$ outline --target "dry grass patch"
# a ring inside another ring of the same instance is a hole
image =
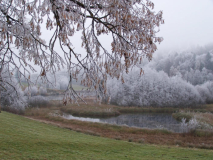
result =
[[[200,122],[201,123],[205,123],[211,126],[213,126],[213,114],[209,112],[201,113],[203,112],[187,112],[181,111],[183,112],[173,113],[172,115],[173,117],[179,121],[181,121],[184,117],[186,120],[187,123],[190,119],[194,118]]]
[[[123,106],[119,107],[121,106],[117,107],[118,111],[121,113],[172,113],[177,112],[180,110],[176,108],[167,108],[161,107],[163,108],[158,107],[160,108],[148,107],[121,107]]]
[[[87,117],[103,117],[118,116],[120,114],[117,109],[117,108],[111,105],[102,104],[102,105],[95,104],[89,103],[91,104],[82,104],[78,106],[79,105],[73,104],[69,104],[60,108],[60,111],[71,114],[74,116]]]
[[[194,117],[198,120],[202,122],[206,123],[212,126],[213,126],[213,114],[211,113],[194,113]]]
[[[102,104],[100,105],[97,103],[92,102],[92,100],[87,99],[88,104],[83,104],[83,103],[79,105],[75,104],[69,104],[60,108],[61,111],[65,113],[72,114],[73,116],[88,117],[97,117],[97,118],[101,117],[101,118],[113,116],[117,116],[121,114],[136,113],[172,113],[177,112],[180,110],[176,108],[163,108],[145,107],[130,107],[118,106],[106,104]]]

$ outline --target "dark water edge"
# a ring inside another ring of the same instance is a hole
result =
[[[159,113],[146,113],[142,114],[123,114],[116,117],[104,118],[92,118],[76,117],[68,114],[64,114],[63,117],[63,118],[68,119],[72,119],[84,121],[93,122],[106,123],[116,125],[124,126],[141,128],[156,129],[165,129],[174,132],[178,133],[182,133],[183,131],[183,129],[181,127],[181,123],[174,119],[171,114]]]

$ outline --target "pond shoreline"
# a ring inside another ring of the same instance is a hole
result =
[[[119,126],[111,124],[106,124],[91,122],[84,122],[76,120],[68,120],[60,117],[63,113],[62,108],[78,113],[82,114],[87,113],[94,115],[100,114],[103,112],[113,112],[123,109],[127,112],[132,113],[132,112],[141,113],[139,112],[146,113],[143,111],[154,111],[153,113],[163,111],[173,111],[178,108],[173,108],[166,110],[162,107],[161,111],[158,107],[154,112],[155,108],[148,107],[150,108],[127,107],[123,107],[111,105],[101,104],[103,105],[94,104],[84,105],[86,104],[74,105],[68,104],[67,106],[63,106],[59,101],[51,101],[49,105],[45,107],[40,106],[39,108],[28,108],[23,115],[23,116],[37,120],[42,121],[65,128],[91,135],[104,137],[111,138],[118,140],[122,140],[146,144],[169,145],[173,145],[185,147],[191,147],[200,148],[213,149],[213,133],[205,130],[196,130],[192,132],[188,133],[173,133],[164,129],[146,129],[131,127],[123,126]],[[210,111],[213,109],[213,106],[200,108],[203,109]],[[189,111],[188,107],[185,111]],[[184,110],[180,109],[176,112]],[[122,114],[125,112],[121,112],[121,116]]]
[[[152,129],[145,129],[123,126],[118,126],[110,124],[105,124],[90,122],[84,122],[76,120],[67,120],[63,118],[52,116],[44,117],[28,116],[24,116],[24,117],[44,123],[54,125],[59,127],[68,129],[90,135],[103,137],[110,138],[118,140],[124,140],[126,141],[139,143],[146,144],[151,144],[173,146],[177,146],[193,148],[209,149],[213,149],[213,134],[206,134],[202,132],[198,133],[173,133],[166,130]]]

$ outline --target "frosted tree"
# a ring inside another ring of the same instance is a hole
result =
[[[141,76],[138,74],[139,70],[135,69],[129,74],[125,74],[124,79],[125,83],[123,84],[119,81],[109,79],[108,85],[107,86],[111,96],[111,102],[119,105],[134,106],[156,106],[163,107],[167,106],[168,107],[191,106],[202,103],[205,101],[194,86],[180,78],[179,76],[169,77],[166,73],[162,71],[158,72],[145,66],[145,74]],[[210,91],[210,84],[206,85]],[[134,81],[131,82],[132,77],[134,77]],[[119,89],[115,88],[119,85]]]
[[[196,87],[201,96],[206,103],[212,103],[213,101],[213,82],[211,81],[209,81],[203,84],[199,85],[196,86]]]
[[[33,86],[29,88],[27,87],[24,91],[25,96],[28,96],[26,95],[31,96],[36,96],[38,94],[38,90],[37,86]]]
[[[204,83],[208,81],[212,81],[213,79],[213,49],[213,45],[208,45],[208,46],[196,48],[193,48],[187,51],[183,51],[179,53],[175,52],[176,53],[168,53],[168,56],[164,56],[160,58],[158,58],[154,57],[152,62],[147,65],[154,69],[158,71],[162,70],[167,73],[170,77],[179,75],[178,76],[180,77],[194,85],[199,85]]]
[[[81,83],[91,89],[95,90],[100,98],[106,91],[106,82],[107,76],[123,79],[122,76],[123,72],[128,72],[130,67],[139,65],[145,55],[151,61],[152,55],[157,49],[156,44],[161,42],[163,38],[155,36],[160,24],[164,23],[162,16],[162,11],[156,13],[153,11],[154,5],[150,0],[0,0],[0,67],[8,66],[8,73],[13,74],[15,68],[19,70],[19,77],[25,78],[30,84],[30,73],[36,71],[32,63],[40,67],[40,76],[44,81],[48,81],[47,74],[48,72],[53,74],[62,68],[67,67],[69,74],[69,83],[64,100],[64,105],[70,100],[78,98],[72,87],[72,82],[81,73],[82,79]],[[75,36],[77,32],[81,32],[81,42],[82,46],[85,50],[85,54],[78,53],[73,45],[73,41],[75,41]],[[103,34],[111,36],[111,51],[104,47],[100,40]],[[45,41],[42,37],[42,23],[46,25],[46,30],[51,30],[50,39]],[[56,52],[56,45],[60,46],[61,51]]]
[[[10,110],[8,111],[19,113],[25,109],[26,101],[23,97],[24,94],[20,86],[14,77],[12,78],[10,77],[10,73],[7,72],[7,69],[1,70],[0,88],[1,86],[0,93],[0,106],[5,110]],[[0,110],[1,112],[1,107]]]

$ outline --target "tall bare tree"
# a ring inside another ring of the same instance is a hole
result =
[[[156,13],[153,11],[154,5],[150,0],[0,0],[0,65],[2,69],[7,65],[7,69],[11,76],[16,68],[19,72],[19,78],[23,77],[30,83],[30,73],[36,71],[34,65],[41,67],[40,74],[41,78],[48,81],[46,74],[49,72],[54,73],[64,67],[67,67],[70,77],[70,82],[65,95],[64,105],[71,99],[78,99],[72,87],[72,80],[77,78],[80,73],[82,77],[82,84],[96,91],[100,98],[106,91],[106,80],[108,76],[119,78],[123,81],[122,72],[128,72],[130,67],[137,66],[141,63],[144,56],[151,60],[152,55],[157,48],[156,43],[160,42],[164,39],[156,36],[157,29],[164,21],[162,17],[162,11]],[[76,52],[75,47],[72,45],[75,40],[75,36],[77,31],[81,31],[81,42],[86,54]],[[52,30],[52,34],[50,40],[46,42],[42,37],[41,29],[42,23],[46,24],[46,30]],[[100,40],[105,33],[112,38],[111,45],[111,51],[104,47]],[[61,52],[56,52],[56,44],[60,46]]]

